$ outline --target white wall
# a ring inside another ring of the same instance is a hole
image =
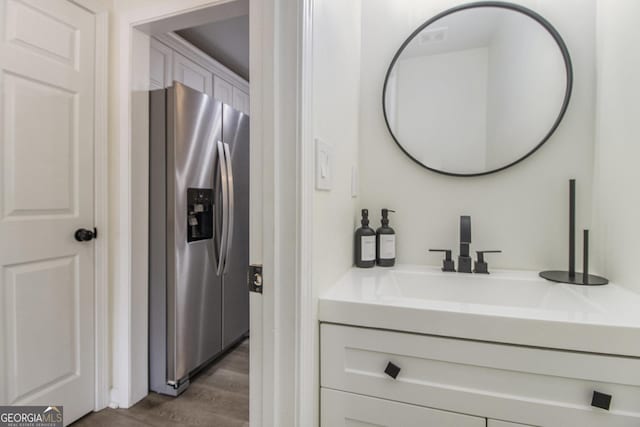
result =
[[[590,215],[593,165],[595,80],[595,0],[534,0],[517,2],[542,14],[553,24],[562,35],[571,53],[575,69],[574,95],[564,121],[549,142],[525,162],[500,173],[478,178],[455,178],[433,173],[418,166],[405,156],[394,143],[385,126],[381,106],[381,93],[385,74],[394,53],[408,35],[424,21],[437,13],[463,2],[451,0],[367,0],[362,10],[360,109],[360,159],[361,195],[358,206],[370,208],[373,226],[379,226],[379,208],[387,207],[397,210],[391,221],[398,235],[397,262],[440,265],[440,255],[426,253],[429,248],[450,247],[457,254],[459,215],[472,215],[473,249],[501,249],[505,253],[492,256],[489,262],[494,267],[537,270],[565,267],[567,260],[567,212],[568,178],[576,178],[578,183],[578,228],[590,224]]]
[[[317,310],[317,297],[339,278],[353,264],[353,240],[354,222],[357,206],[357,199],[351,196],[351,168],[357,165],[359,132],[358,122],[359,108],[360,48],[360,0],[324,0],[314,3],[313,20],[313,134],[332,145],[334,154],[333,173],[333,187],[331,191],[316,191],[313,200],[313,269],[314,310]],[[319,340],[317,326],[317,311],[314,315],[315,333],[314,342],[316,346],[314,353],[317,357]],[[315,393],[319,393],[318,366],[316,358]],[[315,413],[318,420],[318,394],[314,398]]]
[[[325,0],[316,3],[314,8],[313,99],[314,136],[332,145],[334,153],[333,176],[333,187],[331,191],[316,191],[314,198],[314,232],[313,236],[314,256],[314,281],[319,291],[331,284],[353,264],[353,245],[354,217],[357,207],[357,199],[351,196],[351,170],[358,162],[359,127],[357,118],[359,114],[360,44],[360,1]]]
[[[640,168],[638,164],[640,157],[640,50],[638,46],[640,30],[636,20],[640,14],[640,3],[636,0],[598,0],[597,5],[598,18],[597,27],[598,53],[598,108],[594,210],[594,237],[597,260],[603,273],[615,282],[640,292],[640,281],[637,266],[640,255],[640,192],[637,187],[640,180]]]

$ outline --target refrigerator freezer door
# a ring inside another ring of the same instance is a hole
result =
[[[167,377],[169,383],[177,384],[187,377],[190,371],[215,356],[222,348],[221,325],[222,299],[222,279],[216,275],[214,243],[214,238],[188,241],[188,227],[195,221],[189,216],[188,189],[214,190],[214,168],[217,152],[216,142],[221,139],[222,121],[222,104],[201,93],[174,81],[174,87],[167,90],[167,296]]]
[[[226,260],[225,273],[223,277],[223,346],[227,347],[249,331],[249,293],[247,283],[247,270],[249,263],[249,173],[250,169],[249,154],[249,117],[227,105],[223,105],[223,143],[228,144],[233,190],[233,229],[229,234],[233,236],[229,244],[229,254]]]

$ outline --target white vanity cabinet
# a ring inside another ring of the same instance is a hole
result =
[[[627,427],[640,425],[640,359],[588,353],[503,344],[321,323],[321,416],[323,426],[357,426],[380,425],[393,426],[432,425],[424,422],[435,416],[433,426],[475,426],[476,419],[490,427],[538,426]],[[594,393],[612,397],[609,410],[591,406]],[[400,369],[395,378],[385,373],[390,363]]]
[[[156,36],[151,39],[150,50],[150,89],[168,88],[174,80],[207,94],[227,104],[244,113],[249,115],[249,83],[245,80],[177,35],[172,33]]]

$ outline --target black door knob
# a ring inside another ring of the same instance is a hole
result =
[[[97,237],[97,229],[96,231],[95,227],[93,231],[81,228],[77,230],[76,231],[74,235],[74,236],[77,241],[82,242],[89,241]]]

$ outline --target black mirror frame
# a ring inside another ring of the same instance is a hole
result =
[[[566,112],[571,96],[573,84],[573,67],[568,49],[564,41],[558,32],[547,20],[537,13],[525,7],[511,3],[496,1],[480,1],[457,6],[440,13],[426,21],[410,34],[397,51],[390,64],[385,77],[382,95],[382,107],[386,126],[392,138],[405,155],[419,165],[431,171],[449,176],[464,177],[470,177],[481,176],[499,172],[517,164],[521,162],[533,154],[549,139],[558,127]],[[398,140],[391,129],[387,115],[385,102],[387,86],[390,74],[399,57],[410,42],[424,29],[433,23],[446,16],[463,10],[482,7],[490,7],[507,9],[521,13],[537,21],[553,38],[560,50],[565,64],[566,74],[566,87],[564,99],[558,116],[549,131],[537,145],[522,157],[502,167],[488,171],[468,174],[464,174],[444,171],[427,166],[409,153]]]

